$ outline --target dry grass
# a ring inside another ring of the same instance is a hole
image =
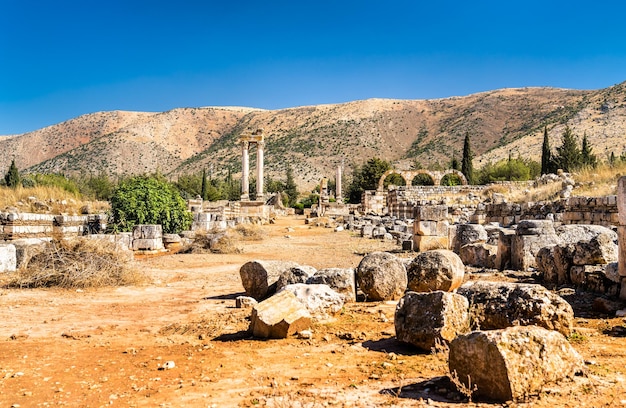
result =
[[[621,176],[626,175],[626,162],[618,162],[612,167],[607,164],[600,164],[596,169],[591,168],[583,169],[575,174],[574,178],[578,186],[574,189],[573,194],[579,196],[594,196],[592,197],[611,195],[616,195],[617,181]]]
[[[63,213],[76,214],[85,213],[86,208],[91,213],[106,212],[110,207],[108,202],[96,201],[83,201],[78,195],[74,194],[55,186],[44,186],[11,188],[0,186],[0,210],[4,210],[10,207],[16,207],[20,212],[39,213],[50,213],[59,214]]]
[[[25,267],[10,276],[5,286],[16,288],[54,287],[71,288],[80,288],[129,285],[138,283],[142,281],[143,275],[137,270],[131,267],[130,256],[121,252],[113,243],[99,240],[79,239],[54,241],[43,251],[33,256]]]

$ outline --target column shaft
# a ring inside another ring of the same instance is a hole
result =
[[[248,150],[249,146],[249,142],[242,142],[242,171],[241,188],[242,194],[241,196],[242,200],[247,200],[249,197],[249,154]]]
[[[257,170],[257,178],[256,182],[257,196],[257,200],[261,200],[263,198],[264,190],[264,142],[257,142],[257,164],[256,162]]]

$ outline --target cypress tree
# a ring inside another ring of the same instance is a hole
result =
[[[582,159],[581,152],[578,146],[574,135],[569,126],[566,126],[562,136],[562,145],[557,148],[557,154],[554,161],[558,167],[564,171],[569,172],[573,171],[581,167],[582,163]]]
[[[541,165],[541,174],[547,174],[552,172],[553,170],[552,156],[550,148],[547,126],[544,126],[544,135],[542,148]]]
[[[14,158],[12,161],[9,169],[5,176],[5,182],[8,187],[15,188],[19,185],[20,181],[20,179],[19,172],[15,163]]]
[[[459,162],[457,158],[453,155],[453,157],[451,161],[450,167],[451,169],[460,171],[461,169],[460,163]]]
[[[611,152],[610,156],[609,157],[609,164],[612,168],[615,165],[616,159],[614,152]]]
[[[203,200],[207,200],[207,188],[206,175],[206,171],[204,168],[202,172],[201,191],[201,196]]]
[[[293,175],[293,171],[291,167],[292,166],[288,166],[286,172],[285,192],[289,198],[289,206],[292,207],[296,204],[299,194],[297,190],[297,186],[294,179]]]
[[[586,133],[584,133],[582,142],[581,157],[581,161],[583,166],[588,166],[594,169],[597,165],[597,160],[596,156],[593,152],[591,147],[588,141]]]
[[[467,179],[468,184],[473,184],[473,164],[472,166],[473,155],[471,149],[469,132],[466,132],[464,142],[462,162],[461,167],[461,171]]]

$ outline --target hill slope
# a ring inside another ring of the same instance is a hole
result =
[[[433,100],[401,100],[373,99],[339,104],[302,107],[271,111],[247,108],[182,108],[160,113],[124,112],[119,111],[93,113],[32,132],[0,140],[0,147],[4,153],[0,158],[0,169],[7,168],[14,157],[20,169],[44,172],[106,172],[110,174],[131,174],[158,171],[171,176],[213,168],[215,175],[226,174],[229,168],[236,174],[241,171],[240,148],[236,140],[245,129],[264,128],[266,137],[265,160],[267,173],[276,178],[284,178],[286,166],[292,166],[301,189],[310,189],[324,176],[332,176],[336,166],[344,160],[349,174],[352,164],[359,164],[374,156],[393,161],[398,168],[407,168],[417,161],[426,166],[437,162],[446,167],[453,155],[460,159],[465,132],[470,134],[477,167],[489,160],[493,161],[507,157],[509,153],[539,159],[544,125],[549,127],[553,147],[559,145],[562,128],[567,123],[580,138],[585,131],[596,153],[604,160],[612,149],[618,155],[626,148],[626,82],[603,90],[587,91],[547,88],[503,89],[465,96]],[[255,155],[251,150],[252,164]]]

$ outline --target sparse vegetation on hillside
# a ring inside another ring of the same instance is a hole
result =
[[[309,191],[323,178],[333,174],[337,163],[348,157],[356,163],[362,163],[375,155],[399,168],[407,167],[417,159],[428,169],[446,168],[452,155],[461,156],[464,134],[470,133],[476,166],[489,161],[495,163],[507,157],[510,151],[538,162],[541,152],[541,133],[546,127],[560,133],[565,124],[581,136],[586,133],[598,157],[620,156],[626,149],[623,139],[626,110],[626,87],[620,85],[597,91],[582,91],[547,88],[504,89],[461,97],[421,101],[366,100],[341,104],[270,111],[214,108],[180,109],[160,113],[106,112],[81,116],[70,121],[26,134],[0,140],[0,149],[12,153],[23,174],[34,172],[73,174],[93,172],[106,174],[113,178],[159,171],[173,179],[185,174],[197,174],[213,165],[215,178],[224,177],[230,169],[236,181],[241,173],[239,135],[248,128],[264,128],[266,137],[265,172],[274,177],[282,176],[288,165],[293,169],[296,183],[301,191]],[[8,168],[12,157],[0,157],[0,168]]]

